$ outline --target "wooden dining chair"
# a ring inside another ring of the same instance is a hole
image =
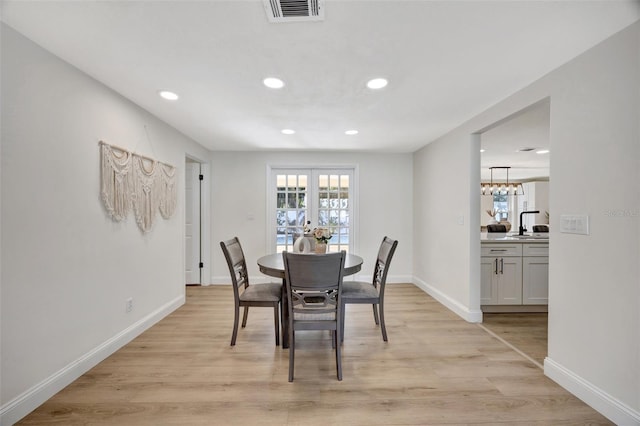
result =
[[[310,330],[328,330],[332,332],[333,343],[336,353],[337,380],[342,380],[341,343],[341,295],[346,252],[342,251],[338,253],[320,254],[310,254],[290,253],[286,251],[282,253],[285,271],[286,293],[288,309],[289,357],[289,382],[293,382],[294,376],[295,342],[295,331]]]
[[[383,340],[388,342],[384,316],[384,297],[386,280],[389,266],[396,249],[398,242],[385,236],[383,239],[379,249],[373,273],[373,277],[371,282],[347,281],[343,284],[342,299],[341,297],[342,307],[341,312],[343,317],[341,322],[343,327],[341,335],[342,339],[344,338],[345,304],[372,304],[375,324],[380,324]]]
[[[247,322],[249,307],[272,307],[274,311],[275,337],[276,346],[280,344],[279,339],[279,308],[282,298],[282,284],[278,283],[270,283],[250,285],[245,258],[241,245],[237,237],[232,238],[234,239],[220,242],[230,273],[234,295],[234,323],[231,341],[231,346],[235,345],[237,336],[239,319],[239,313],[240,307],[244,307],[242,326],[244,328]]]

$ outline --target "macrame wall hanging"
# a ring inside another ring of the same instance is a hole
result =
[[[176,167],[172,166],[141,155],[130,152],[122,148],[100,141],[101,161],[101,197],[108,213],[114,221],[122,221],[132,209],[136,220],[140,229],[145,233],[151,230],[158,210],[164,219],[169,219],[175,212],[177,204]]]

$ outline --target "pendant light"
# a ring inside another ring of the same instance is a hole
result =
[[[510,166],[489,167],[491,175],[489,184],[481,183],[481,195],[508,195],[512,196],[519,195],[524,195],[524,191],[521,183],[517,183],[509,182],[509,172]],[[498,184],[493,182],[493,176],[494,170],[502,170],[506,171],[506,182]]]

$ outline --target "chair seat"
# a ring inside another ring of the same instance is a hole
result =
[[[262,301],[271,301],[276,302],[281,299],[282,291],[282,284],[278,283],[267,283],[263,284],[255,284],[248,286],[240,296],[240,300],[245,302]]]
[[[342,298],[351,300],[355,299],[359,299],[368,300],[378,299],[379,295],[377,290],[370,282],[348,281],[343,282]]]

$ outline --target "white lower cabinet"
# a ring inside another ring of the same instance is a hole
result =
[[[523,289],[523,298],[522,303],[525,305],[548,305],[548,257],[523,257],[523,275],[522,279]]]
[[[522,303],[522,245],[517,243],[512,244],[501,243],[497,244],[483,244],[481,254],[481,304],[486,305],[510,305]]]
[[[510,305],[522,303],[522,257],[498,257],[494,258],[482,257],[481,304],[492,305]]]
[[[481,305],[548,305],[548,244],[504,243],[482,243],[481,270]]]

